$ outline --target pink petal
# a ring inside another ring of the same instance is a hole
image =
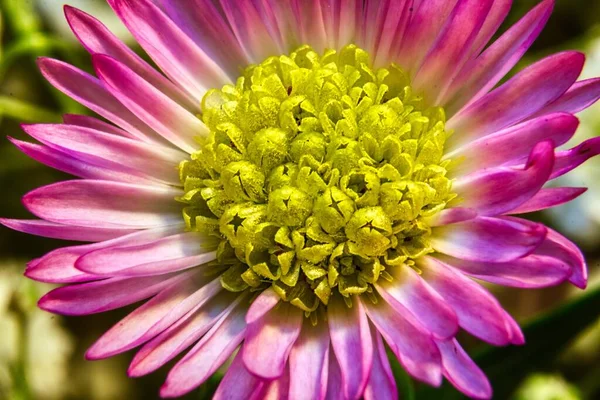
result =
[[[204,304],[217,294],[222,288],[218,278],[209,283],[203,273],[199,272],[182,282],[178,282],[163,290],[154,297],[119,322],[99,338],[86,352],[86,359],[93,360],[107,358],[134,348],[148,341],[168,328],[191,309]]]
[[[585,258],[580,249],[572,242],[552,229],[548,229],[547,238],[536,252],[541,255],[545,255],[556,258],[570,265],[572,269],[572,274],[569,278],[569,281],[578,288],[585,289],[587,285],[588,272]]]
[[[196,388],[212,375],[231,355],[241,343],[247,330],[244,318],[245,308],[239,306],[229,314],[221,318],[201,340],[173,367],[161,389],[160,394],[164,397],[171,397],[180,396]]]
[[[401,313],[410,312],[420,324],[437,338],[446,339],[455,336],[459,328],[456,315],[452,309],[437,292],[433,289],[411,268],[407,266],[398,266],[385,269],[394,278],[392,282],[382,281],[376,286],[377,290],[389,305]]]
[[[477,37],[479,31],[487,17],[494,0],[459,0],[434,44],[425,58],[413,81],[413,87],[419,92],[424,92],[425,98],[437,105],[439,95],[451,81],[466,61]]]
[[[275,379],[282,375],[291,349],[299,334],[302,324],[303,313],[300,309],[290,304],[282,302],[277,308],[272,309],[261,318],[248,325],[246,339],[242,350],[244,363],[251,373],[265,379]],[[273,338],[278,338],[274,342]]]
[[[289,396],[290,400],[303,400],[307,398],[321,400],[325,398],[327,386],[327,376],[329,356],[330,338],[327,325],[325,321],[319,321],[316,326],[312,326],[308,319],[305,319],[301,332],[290,353],[289,359],[290,379]]]
[[[441,341],[437,342],[438,347],[441,351],[444,374],[451,383],[458,389],[469,397],[479,399],[491,399],[492,395],[492,389],[490,384],[484,373],[481,371],[459,344],[455,338],[447,341]]]
[[[131,232],[121,229],[111,229],[92,227],[81,227],[70,225],[64,225],[42,220],[24,220],[0,218],[0,224],[17,231],[29,234],[56,239],[77,241],[90,242],[98,242],[116,238]]]
[[[512,0],[494,0],[490,10],[482,26],[478,31],[476,40],[474,42],[470,52],[470,57],[473,58],[477,56],[488,43],[492,37],[498,30],[507,16],[512,6]]]
[[[194,152],[199,146],[194,138],[207,135],[208,131],[202,121],[182,107],[137,75],[123,64],[108,56],[100,55],[93,55],[93,61],[96,72],[109,91],[123,104],[166,139],[188,153]]]
[[[572,269],[570,265],[559,259],[534,253],[530,255],[505,263],[483,262],[468,261],[440,255],[436,255],[436,258],[468,275],[481,280],[507,286],[522,288],[541,288],[556,285],[561,283],[568,279],[572,272]]]
[[[569,141],[579,125],[578,119],[570,114],[558,113],[536,118],[484,137],[469,143],[445,155],[445,159],[461,159],[460,163],[452,171],[454,176],[465,175],[476,171],[507,164],[517,164],[526,158],[537,143],[546,140],[552,140],[555,148]]]
[[[567,91],[567,92],[557,99],[540,110],[536,115],[543,115],[558,112],[565,112],[573,114],[588,108],[600,99],[600,78],[595,78],[576,82]]]
[[[369,318],[384,338],[405,370],[415,378],[436,387],[440,385],[442,380],[440,354],[430,334],[421,328],[411,315],[397,313],[385,300],[379,299],[376,305],[367,300],[363,302]]]
[[[191,111],[199,112],[199,102],[194,99],[171,82],[138,56],[119,39],[104,25],[100,21],[88,14],[82,11],[67,5],[64,8],[66,18],[72,30],[78,39],[90,54],[104,54],[112,57],[124,63],[136,73],[163,93],[171,98]]]
[[[219,66],[201,49],[171,20],[157,7],[146,0],[108,0],[109,3],[142,47],[171,80],[192,94],[198,102],[208,89],[221,86],[232,81]]]
[[[589,159],[600,154],[600,137],[595,137],[585,141],[579,145],[569,150],[561,151],[556,153],[554,168],[550,179],[554,179],[567,173],[579,166]]]
[[[535,8],[513,26],[479,56],[466,64],[449,89],[445,92],[440,104],[444,104],[447,115],[451,116],[455,114],[467,104],[471,103],[487,93],[513,68],[533,43],[540,33],[551,15],[555,0],[544,0]]]
[[[524,256],[534,251],[542,242],[545,238],[547,230],[543,225],[524,220],[504,217],[500,218],[478,217],[472,220],[442,227],[434,228],[431,241],[432,245],[437,251],[465,260],[491,262],[508,262]]]
[[[38,65],[42,74],[54,87],[88,108],[118,125],[124,129],[130,137],[139,139],[146,142],[156,142],[155,135],[151,129],[126,108],[104,88],[100,80],[64,62],[48,58],[38,58]]]
[[[544,141],[536,145],[532,150],[525,168],[515,167],[499,167],[488,169],[456,179],[453,185],[453,190],[464,199],[460,206],[475,209],[479,215],[486,215],[490,216],[502,214],[518,207],[531,198],[540,190],[550,177],[554,163],[554,144],[550,141]]]
[[[309,43],[317,52],[322,53],[327,47],[331,48],[332,44],[330,39],[331,35],[327,32],[332,30],[332,24],[328,24],[324,16],[325,8],[329,6],[325,4],[325,1],[319,0],[302,2],[295,0],[293,6],[298,19],[298,25],[300,32],[301,43]]]
[[[173,199],[182,193],[177,190],[164,187],[136,185],[105,181],[83,180],[75,180],[62,182],[42,187],[30,192],[23,197],[23,202],[29,211],[40,218],[57,223],[78,225],[91,227],[129,229],[148,228],[178,224],[181,220],[181,206]]]
[[[364,393],[364,400],[395,400],[399,398],[396,384],[381,336],[376,329],[371,328],[371,334],[373,341],[374,350],[373,357],[373,363],[369,380]]]
[[[164,331],[148,342],[136,353],[128,370],[128,375],[132,377],[139,377],[155,371],[174,358],[203,336],[222,318],[230,314],[246,296],[236,294],[226,291],[222,291],[206,303],[196,304],[194,308]]]
[[[587,191],[587,188],[565,187],[558,187],[556,188],[546,188],[542,189],[530,199],[515,209],[511,210],[509,214],[519,214],[535,212],[558,206],[569,202],[578,197]]]
[[[327,372],[327,379],[326,400],[339,400],[343,392],[342,378],[341,373],[340,367],[338,362],[333,351],[329,351],[329,360],[328,362],[329,368]]]
[[[184,273],[138,278],[125,278],[117,277],[104,280],[61,287],[53,290],[41,298],[38,304],[43,310],[64,315],[85,315],[103,312],[119,308],[148,298],[177,282],[187,279],[193,274],[189,272]]]
[[[279,303],[281,299],[272,288],[268,288],[260,293],[257,297],[253,300],[251,305],[246,316],[246,323],[251,324],[256,322],[263,317],[270,311]]]
[[[262,395],[262,399],[267,400],[288,400],[289,398],[290,372],[288,367],[286,367],[282,375],[278,378],[269,382],[265,388]]]
[[[457,207],[442,210],[433,217],[430,218],[428,222],[429,226],[434,227],[442,226],[461,222],[471,220],[477,216],[477,212],[471,209],[467,208]]]
[[[125,131],[109,123],[105,122],[93,117],[85,115],[71,114],[64,114],[63,117],[63,122],[68,125],[74,125],[86,128],[88,128],[112,134],[119,136],[129,137],[129,134]]]
[[[221,381],[212,400],[227,400],[238,399],[256,400],[260,399],[265,385],[264,381],[253,375],[247,370],[242,359],[242,350],[235,357],[232,363]]]
[[[342,381],[342,389],[346,399],[360,399],[369,378],[373,355],[373,347],[368,320],[363,307],[356,296],[352,299],[353,304],[350,309],[340,296],[332,296],[327,307],[327,314],[332,346],[341,371]]]
[[[455,149],[469,142],[522,121],[526,119],[565,93],[578,77],[583,67],[585,56],[581,53],[571,51],[556,54],[548,57],[528,67],[504,84],[470,105],[451,118],[447,124],[447,129],[453,129],[458,133],[450,138],[448,142],[449,150]]]
[[[507,317],[497,300],[485,289],[462,274],[447,266],[437,259],[427,256],[419,260],[419,266],[423,271],[423,278],[452,306],[458,317],[460,326],[476,337],[495,345],[500,346],[510,343],[511,333],[506,321]]]
[[[180,185],[177,167],[180,162],[187,158],[186,154],[171,148],[155,144],[150,144],[79,126],[60,124],[37,124],[33,125],[22,125],[23,130],[28,134],[42,143],[54,149],[71,155],[76,158],[92,163],[101,167],[122,170],[139,175],[152,178],[176,186]]]

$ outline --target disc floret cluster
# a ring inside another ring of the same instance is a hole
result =
[[[272,57],[259,64],[247,68],[236,84],[209,91],[202,100],[203,120],[211,134],[201,142],[201,149],[180,165],[180,177],[185,189],[183,215],[189,230],[198,231],[220,239],[216,262],[227,269],[221,277],[222,287],[234,292],[263,289],[271,285],[280,296],[309,314],[328,303],[331,296],[338,292],[348,301],[351,295],[366,294],[373,298],[373,286],[381,278],[391,280],[389,269],[415,266],[413,260],[431,252],[429,220],[455,198],[447,171],[450,160],[442,160],[447,134],[443,108],[423,106],[423,100],[412,91],[408,75],[394,64],[386,68],[372,69],[368,53],[351,44],[338,52],[329,49],[321,56],[308,46],[301,47],[288,56]]]

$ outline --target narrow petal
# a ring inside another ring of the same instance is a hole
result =
[[[559,259],[571,266],[572,273],[568,280],[578,288],[585,289],[587,285],[588,272],[585,258],[579,248],[569,240],[552,229],[548,229],[548,234],[546,239],[542,244],[536,253],[541,255],[545,255]]]
[[[544,115],[559,112],[563,112],[575,114],[589,107],[597,102],[600,98],[600,78],[594,78],[574,83],[568,91],[556,100],[540,110],[536,115]]]
[[[543,225],[524,220],[513,218],[509,219],[505,217],[500,218],[478,217],[472,220],[442,227],[434,228],[431,242],[436,251],[458,258],[473,261],[496,262],[508,262],[524,256],[534,251],[542,242],[545,238],[547,230]]]
[[[460,206],[474,209],[479,215],[486,215],[490,216],[502,214],[518,207],[531,198],[540,190],[550,177],[554,163],[554,144],[550,141],[544,141],[536,145],[531,152],[529,159],[524,169],[517,167],[499,167],[488,169],[456,179],[453,185],[453,190],[464,199]]]
[[[87,242],[98,242],[113,239],[124,235],[131,232],[120,229],[111,229],[92,227],[83,227],[59,224],[43,220],[24,220],[0,218],[0,224],[17,231],[29,234],[56,239]]]
[[[164,331],[195,306],[201,306],[217,294],[222,288],[218,278],[209,283],[200,271],[184,281],[176,283],[165,289],[119,322],[99,338],[86,352],[86,359],[91,360],[103,359],[127,351],[144,343]]]
[[[207,135],[207,128],[196,116],[190,113],[133,72],[123,64],[108,56],[102,55],[93,55],[93,61],[96,72],[111,93],[122,103],[166,139],[188,153],[194,152],[199,146],[194,138]]]
[[[242,351],[238,352],[219,385],[214,395],[213,400],[229,400],[236,399],[259,400],[262,393],[265,383],[247,370],[242,359]]]
[[[446,159],[458,160],[456,167],[452,169],[452,175],[457,176],[465,175],[488,168],[496,167],[505,164],[519,164],[528,156],[535,145],[544,140],[552,140],[555,147],[559,147],[571,139],[579,125],[578,119],[571,114],[557,113],[536,118],[484,137],[469,143],[445,155]]]
[[[72,66],[61,61],[48,58],[38,58],[38,65],[42,74],[54,87],[88,108],[123,128],[130,137],[139,139],[148,142],[156,142],[154,133],[150,128],[126,108],[112,95],[105,89],[100,80]]]
[[[329,350],[329,369],[327,373],[327,380],[326,400],[338,400],[343,392],[342,379],[341,370],[338,362],[336,358],[333,350]]]
[[[92,129],[103,132],[113,134],[118,136],[131,137],[128,133],[122,129],[117,127],[116,126],[93,117],[85,115],[71,114],[63,114],[63,122],[68,125],[72,125],[79,126]]]
[[[395,400],[399,398],[396,384],[382,338],[375,328],[371,328],[371,334],[373,341],[374,352],[373,355],[373,363],[368,383],[365,389],[364,396],[365,400]]]
[[[410,315],[397,313],[393,308],[380,298],[376,305],[367,300],[363,302],[369,318],[383,337],[403,367],[410,375],[419,380],[434,386],[440,386],[442,379],[440,354],[430,334],[418,326],[416,322]]]
[[[353,304],[350,309],[339,296],[334,296],[330,299],[327,309],[327,314],[332,346],[341,371],[342,379],[342,387],[345,398],[350,399],[360,399],[369,378],[373,355],[373,347],[368,320],[363,307],[357,298],[353,298]]]
[[[515,209],[511,210],[509,214],[521,214],[535,212],[562,205],[578,197],[587,191],[587,188],[567,187],[559,187],[555,188],[546,188],[542,189],[530,199]]]
[[[377,290],[390,306],[400,312],[410,312],[417,321],[437,338],[446,339],[455,336],[459,328],[457,316],[452,309],[437,292],[433,289],[411,268],[407,266],[396,266],[386,270],[393,278],[392,283],[381,279],[381,284],[376,286]]]
[[[157,276],[142,278],[124,278],[118,277],[94,282],[65,286],[51,291],[41,298],[38,304],[43,310],[64,315],[85,315],[103,312],[122,307],[150,297],[172,284],[188,278],[192,273],[186,273]]]
[[[504,263],[484,262],[467,261],[441,255],[436,255],[436,258],[468,275],[481,280],[501,285],[522,288],[541,288],[556,285],[561,283],[568,279],[572,272],[572,266],[559,259],[534,253],[525,257]]]
[[[513,0],[494,0],[489,12],[482,26],[477,33],[477,37],[471,47],[470,56],[472,58],[476,57],[488,43],[493,36],[495,35],[510,11]]]
[[[433,217],[430,218],[428,222],[429,226],[434,227],[442,226],[466,221],[473,219],[477,216],[477,211],[467,208],[457,207],[442,210]]]
[[[248,325],[246,339],[242,350],[244,363],[250,372],[265,379],[274,379],[280,377],[284,370],[290,351],[300,332],[302,324],[303,313],[300,309],[288,303],[282,303],[276,308],[272,309],[261,318]],[[274,342],[272,338],[278,338]]]
[[[155,371],[174,358],[203,336],[222,318],[230,314],[245,296],[236,294],[226,291],[222,291],[206,303],[198,304],[190,311],[167,329],[145,344],[135,355],[128,370],[128,375],[132,377],[139,377]]]
[[[181,220],[181,207],[174,199],[181,191],[162,187],[157,187],[137,185],[105,181],[81,180],[61,182],[43,187],[30,192],[23,197],[23,202],[29,211],[38,217],[52,222],[92,227],[128,229],[150,228],[178,224]]]
[[[247,324],[251,324],[256,322],[263,317],[270,311],[279,303],[281,299],[272,288],[268,288],[259,294],[259,295],[252,303],[250,307],[246,316],[246,320]]]
[[[435,258],[427,256],[419,260],[418,266],[423,270],[423,277],[453,308],[458,318],[460,326],[473,335],[485,341],[498,346],[506,345],[510,342],[512,335],[506,320],[506,315],[497,300],[486,290],[478,284]]]
[[[289,395],[290,375],[289,366],[287,366],[284,371],[282,375],[278,378],[269,382],[266,386],[262,395],[262,399],[267,400],[289,400]]]
[[[452,136],[448,142],[449,149],[453,150],[468,142],[505,128],[526,119],[565,93],[575,81],[581,72],[585,59],[582,53],[569,51],[556,54],[548,57],[528,67],[504,84],[470,105],[448,121],[447,128],[455,130],[458,134]]]
[[[157,7],[147,0],[108,0],[108,2],[142,47],[171,80],[194,95],[195,99],[199,102],[207,89],[221,86],[231,81],[222,69],[184,33]]]
[[[444,372],[444,376],[458,389],[469,397],[477,399],[491,399],[492,395],[492,389],[490,384],[485,375],[462,348],[456,339],[445,341],[436,342],[442,355],[442,361]]]
[[[321,0],[304,2],[302,3],[296,0],[294,6],[296,13],[298,16],[298,24],[300,29],[301,43],[310,43],[313,48],[318,52],[321,53],[329,46],[331,46],[328,35],[328,28],[323,14],[323,8],[327,6]],[[330,23],[329,29],[331,29],[331,25]]]
[[[556,153],[554,167],[550,179],[554,179],[563,175],[578,167],[589,159],[600,154],[600,137],[595,137],[585,141],[579,145],[569,150],[561,151]]]
[[[180,396],[194,389],[200,385],[214,373],[233,353],[243,340],[247,327],[244,319],[245,307],[239,306],[230,313],[219,320],[203,338],[173,367],[160,391],[161,397],[173,397]]]
[[[290,400],[303,400],[308,398],[316,400],[321,400],[325,397],[327,386],[327,375],[329,356],[330,338],[327,325],[324,321],[320,321],[316,326],[312,326],[309,320],[305,319],[299,338],[295,343],[290,353],[289,359],[290,377],[290,381],[289,396]]]
[[[448,116],[452,116],[466,105],[475,101],[492,89],[517,63],[537,38],[550,17],[554,4],[554,0],[544,0],[513,26],[479,56],[468,62],[457,76],[449,89],[444,93],[444,97],[440,100],[440,104],[444,105]]]
[[[146,177],[150,177],[163,182],[176,186],[180,184],[177,168],[179,162],[187,158],[185,153],[176,150],[168,147],[155,144],[150,144],[127,138],[117,136],[92,129],[72,125],[58,124],[37,124],[33,125],[22,125],[23,131],[47,146],[104,168],[121,169]]]
[[[138,56],[136,53],[129,48],[119,39],[104,25],[100,21],[88,14],[82,11],[67,5],[64,8],[66,18],[72,30],[78,39],[90,54],[104,54],[112,57],[124,63],[136,73],[155,87],[175,101],[192,111],[199,111],[199,103],[193,100],[193,98],[171,82]]]

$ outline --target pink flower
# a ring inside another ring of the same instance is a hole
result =
[[[183,352],[161,390],[162,397],[176,397],[198,387],[232,356],[233,361],[215,395],[219,399],[278,398],[303,399],[396,399],[398,394],[386,354],[385,342],[412,377],[437,387],[445,376],[458,390],[473,398],[491,398],[489,381],[454,338],[460,328],[489,343],[500,346],[525,343],[519,327],[489,292],[470,278],[507,286],[538,288],[568,281],[581,289],[586,285],[586,264],[577,246],[544,225],[513,216],[560,205],[582,194],[586,188],[544,188],[546,182],[564,174],[600,152],[598,137],[569,150],[555,150],[571,138],[579,123],[574,115],[600,98],[600,79],[576,82],[584,63],[584,54],[570,51],[552,55],[530,66],[496,88],[540,33],[552,10],[553,0],[543,1],[491,45],[487,45],[509,11],[511,0],[162,0],[109,0],[110,4],[162,73],[156,71],[89,15],[67,6],[65,11],[72,30],[92,56],[96,77],[55,59],[39,59],[41,72],[55,87],[111,122],[80,115],[65,115],[64,124],[23,126],[25,131],[42,144],[10,140],[29,157],[80,178],[47,186],[28,193],[22,202],[39,220],[2,219],[5,226],[35,235],[93,243],[61,248],[29,263],[25,275],[39,281],[67,284],[40,299],[40,308],[61,314],[85,316],[148,300],[100,338],[85,355],[99,360],[140,346],[128,371],[132,377],[151,373]]]

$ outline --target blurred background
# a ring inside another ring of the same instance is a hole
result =
[[[497,399],[544,400],[600,399],[600,327],[598,294],[600,285],[600,156],[562,178],[560,185],[590,187],[589,191],[572,203],[549,212],[530,215],[567,235],[585,251],[590,271],[590,287],[584,292],[567,285],[541,290],[524,290],[490,287],[507,309],[525,328],[528,344],[522,348],[491,350],[478,341],[464,337],[463,342],[492,380]],[[37,309],[35,301],[52,286],[32,282],[21,276],[26,262],[67,243],[23,234],[0,227],[0,399],[155,399],[169,368],[140,379],[127,379],[126,371],[132,352],[103,361],[88,362],[83,359],[84,352],[102,333],[129,312],[131,308],[88,317],[68,318],[48,314]],[[23,155],[6,140],[6,136],[27,139],[19,127],[20,122],[59,122],[64,113],[85,114],[89,111],[61,94],[44,81],[36,68],[35,58],[42,55],[59,58],[91,72],[89,56],[76,42],[64,20],[62,6],[65,2],[89,12],[99,18],[124,40],[137,50],[128,33],[103,0],[0,0],[0,189],[0,217],[30,218],[19,201],[22,195],[36,187],[69,178],[68,176],[39,164]],[[586,52],[588,59],[582,78],[600,76],[600,0],[558,0],[555,11],[542,35],[517,69],[548,54],[566,49],[576,49]],[[459,399],[460,395],[448,387],[433,391],[410,381],[396,365],[395,372],[404,398]],[[572,144],[600,134],[600,104],[580,114],[581,126]],[[536,4],[539,0],[514,0],[514,7],[502,30],[514,22]],[[219,379],[218,375],[207,384],[186,397],[190,399],[208,399]]]

